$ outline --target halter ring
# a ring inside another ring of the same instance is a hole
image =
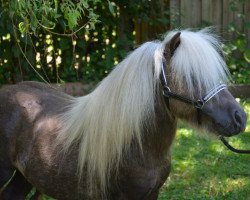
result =
[[[202,109],[205,103],[204,101],[199,99],[200,100],[198,100],[194,103],[194,107],[197,109]]]

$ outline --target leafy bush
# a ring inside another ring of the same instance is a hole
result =
[[[59,83],[64,82],[82,81],[86,82],[93,81],[98,81],[107,75],[114,66],[125,57],[128,52],[134,48],[135,44],[152,38],[156,39],[156,33],[160,34],[168,28],[170,24],[170,13],[172,23],[175,23],[173,15],[178,17],[179,13],[173,10],[169,11],[169,4],[165,3],[165,7],[160,4],[164,1],[132,0],[116,0],[112,1],[108,0],[104,1],[98,0],[66,0],[62,1],[38,0],[31,1],[27,0],[9,0],[0,2],[0,84],[15,83],[24,80],[36,80]],[[233,34],[235,39],[226,45],[224,49],[228,57],[228,64],[233,75],[237,83],[250,83],[249,74],[250,51],[247,47],[247,42],[246,35],[238,30],[236,25],[232,23],[229,27],[229,31]],[[244,15],[237,10],[237,5],[244,3],[245,0],[232,1],[230,5],[232,10],[237,13],[237,16],[244,20],[244,26],[249,29],[250,25],[246,20]],[[146,32],[145,37],[138,38],[139,33],[137,32],[138,24],[143,27],[142,33]]]
[[[244,32],[239,30],[236,23],[233,22],[228,25],[228,32],[235,38],[229,42],[224,46],[224,50],[227,57],[227,63],[231,72],[236,83],[250,83],[250,50],[248,47],[248,43],[246,35]],[[230,8],[235,14],[238,18],[242,19],[245,31],[250,29],[250,22],[246,20],[246,15],[239,11],[238,6],[239,5],[243,4],[246,0],[238,0],[236,1],[231,1],[230,4]]]
[[[47,30],[47,31],[55,29],[56,25],[59,23],[64,26],[65,31],[73,31],[79,24],[80,19],[85,16],[86,23],[84,27],[88,26],[92,29],[94,29],[95,24],[97,21],[98,15],[95,14],[93,10],[90,6],[91,3],[95,4],[101,0],[82,0],[75,2],[71,0],[58,1],[58,0],[53,1],[47,0],[35,0],[31,1],[27,0],[21,0],[17,1],[13,0],[9,0],[9,7],[10,17],[19,17],[19,29],[21,33],[38,33],[43,29]]]
[[[14,83],[23,80],[40,80],[49,82],[78,81],[98,81],[104,77],[134,46],[135,36],[133,19],[138,18],[144,20],[149,19],[151,2],[144,0],[129,1],[119,0],[114,1],[86,0],[73,1],[75,0],[53,1],[47,0],[41,1],[37,0],[33,1],[23,0],[10,0],[5,2],[1,1],[0,12],[1,17],[0,26],[0,47],[1,51],[0,64],[0,83]]]

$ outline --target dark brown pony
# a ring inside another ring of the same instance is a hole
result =
[[[65,94],[45,84],[34,82],[23,82],[19,84],[2,88],[0,94],[0,200],[15,200],[24,199],[34,185],[39,191],[57,199],[70,200],[82,199],[87,200],[105,199],[116,200],[153,200],[157,199],[160,188],[166,180],[170,172],[170,148],[175,136],[177,120],[182,119],[195,127],[206,131],[218,136],[231,136],[244,131],[246,122],[246,114],[226,88],[212,90],[212,96],[210,91],[222,82],[226,83],[228,74],[226,66],[221,54],[220,44],[207,29],[196,32],[185,31],[168,33],[163,41],[149,42],[144,44],[133,52],[114,69],[100,84],[93,92],[86,96],[75,98]],[[184,98],[191,99],[191,103],[180,101],[173,96],[165,97],[162,91],[167,88]],[[205,104],[199,107],[199,124],[197,120],[197,105],[192,100],[201,99],[206,96]],[[4,188],[5,183],[11,178],[15,170],[16,172],[10,183]]]

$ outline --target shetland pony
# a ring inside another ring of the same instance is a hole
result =
[[[1,189],[0,199],[23,199],[34,185],[40,192],[57,199],[68,200],[76,200],[80,199],[89,200],[103,199],[118,200],[153,200],[157,199],[160,188],[166,180],[170,172],[171,158],[170,148],[175,136],[177,120],[182,119],[197,128],[218,136],[232,136],[244,131],[246,123],[246,114],[224,86],[219,92],[218,88],[201,108],[201,123],[197,123],[197,109],[191,104],[164,95],[164,87],[179,95],[192,100],[201,99],[219,84],[228,82],[229,74],[221,52],[221,45],[216,36],[211,33],[208,28],[197,32],[186,31],[173,31],[168,33],[162,41],[147,42],[128,55],[99,85],[94,91],[85,96],[76,98],[63,93],[43,83],[31,82],[23,82],[16,85],[5,87],[0,90],[0,185]],[[15,170],[16,172],[9,184],[3,188]]]

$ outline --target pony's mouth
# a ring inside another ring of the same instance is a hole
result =
[[[235,127],[233,124],[229,124],[223,125],[217,123],[215,127],[215,131],[218,136],[229,137],[237,135],[241,133],[242,132],[244,131],[239,127]]]

